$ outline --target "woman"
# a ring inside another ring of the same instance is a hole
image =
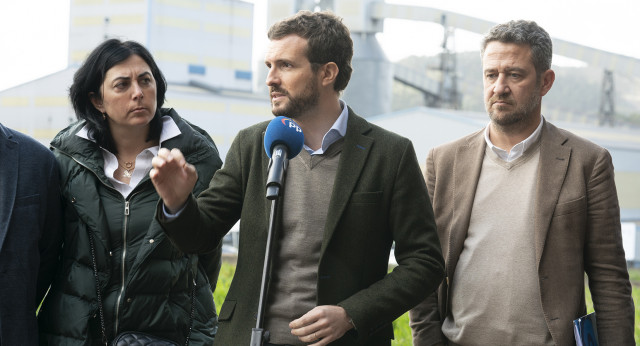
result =
[[[221,163],[216,146],[206,132],[180,118],[173,109],[161,109],[165,99],[166,82],[150,53],[137,42],[110,39],[98,46],[74,75],[70,96],[78,121],[60,132],[50,144],[61,168],[61,186],[65,208],[64,248],[56,278],[39,314],[40,343],[54,345],[99,345],[125,331],[143,332],[182,344],[209,345],[213,343],[217,322],[212,295],[220,266],[220,250],[206,256],[187,255],[177,250],[165,236],[155,217],[158,196],[148,176],[152,159],[160,147],[177,148],[184,152],[188,162],[196,167],[199,177],[193,193],[197,194],[205,188]]]

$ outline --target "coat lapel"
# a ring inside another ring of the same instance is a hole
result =
[[[536,258],[537,265],[539,265],[545,242],[553,214],[558,201],[560,192],[565,179],[571,153],[571,148],[563,145],[567,141],[567,137],[558,132],[555,126],[545,121],[543,129],[541,141],[537,188],[535,203],[534,235]]]
[[[9,132],[0,124],[0,162],[3,162],[0,165],[0,252],[2,249],[3,243],[9,228],[17,187],[18,169],[19,164],[18,149],[19,143],[13,140]]]
[[[335,180],[325,226],[325,230],[321,250],[323,254],[336,228],[338,222],[347,205],[347,204],[358,181],[374,142],[373,138],[369,137],[365,135],[371,128],[368,122],[354,113],[350,108],[346,134],[344,138],[344,144]]]
[[[482,166],[486,144],[483,130],[474,135],[470,138],[466,145],[461,146],[456,149],[453,171],[453,211],[451,227],[449,234],[449,259],[456,262],[463,248],[464,242],[467,236],[467,232],[470,222],[470,217],[476,190]],[[456,263],[451,262],[448,267],[449,275],[453,275]]]

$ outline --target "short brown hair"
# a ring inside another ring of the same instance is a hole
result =
[[[353,42],[348,28],[342,23],[342,19],[329,11],[314,12],[306,11],[301,11],[294,15],[284,19],[272,25],[268,32],[268,39],[277,40],[293,34],[308,40],[307,57],[315,71],[318,66],[313,64],[323,64],[334,61],[339,70],[334,86],[334,91],[339,92],[345,89],[350,79],[352,72],[351,60],[353,55]]]

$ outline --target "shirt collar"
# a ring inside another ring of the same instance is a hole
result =
[[[174,120],[169,116],[162,116],[161,120],[163,124],[158,147],[148,148],[151,150],[155,149],[154,155],[156,155],[163,142],[178,136],[181,132],[178,127]],[[89,137],[88,131],[88,127],[86,124],[81,130],[76,133],[76,136],[89,140],[95,143],[95,139]]]
[[[489,137],[490,125],[486,126],[484,133],[484,137],[487,144],[501,159],[507,162],[513,161],[520,157],[535,143],[536,143],[541,134],[541,130],[544,122],[544,118],[541,114],[541,119],[539,124],[536,129],[531,135],[521,142],[517,144],[508,152],[505,150],[494,145],[491,141]]]
[[[318,150],[314,151],[306,145],[304,145],[304,149],[311,155],[318,155],[322,154],[334,143],[341,138],[345,136],[347,128],[348,114],[348,109],[347,104],[343,100],[339,100],[342,110],[338,118],[334,123],[327,133],[323,136],[322,145]]]
[[[103,168],[105,175],[112,184],[114,188],[122,194],[126,198],[140,182],[147,176],[149,171],[152,167],[151,163],[152,159],[156,156],[162,143],[181,134],[181,132],[173,119],[169,116],[163,116],[161,120],[163,124],[158,146],[153,146],[145,149],[137,155],[135,162],[135,167],[129,184],[125,184],[114,177],[114,173],[118,166],[118,161],[115,155],[102,147],[103,164]],[[82,138],[95,142],[95,139],[89,138],[87,125],[75,134]]]

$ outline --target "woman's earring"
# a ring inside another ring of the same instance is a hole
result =
[[[105,114],[107,113],[103,113],[102,112],[103,120],[106,120],[107,115]]]

